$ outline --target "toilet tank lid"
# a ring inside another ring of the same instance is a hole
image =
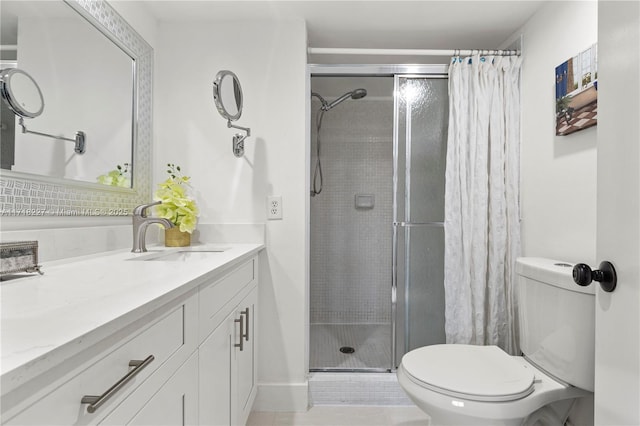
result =
[[[595,295],[595,286],[591,285],[584,287],[580,286],[573,281],[573,275],[572,275],[574,263],[558,260],[536,257],[521,257],[516,260],[516,273],[520,276],[535,280],[553,286],[575,292]]]
[[[516,361],[508,354],[496,346],[481,346],[457,344],[445,344],[422,347],[411,351],[402,357],[402,365],[405,371],[415,379],[423,383],[429,388],[454,396],[483,401],[507,401],[525,397],[533,391],[534,375],[532,369]]]

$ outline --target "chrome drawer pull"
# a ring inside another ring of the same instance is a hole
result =
[[[86,395],[82,397],[81,404],[89,404],[86,410],[90,413],[93,413],[124,386],[146,367],[155,359],[153,355],[149,355],[145,360],[133,360],[129,361],[129,366],[134,368],[130,371],[100,396],[96,396]]]
[[[249,341],[249,316],[250,308],[248,307],[243,311],[240,314],[245,316],[245,333],[240,337],[244,337],[246,341]]]
[[[239,336],[240,338],[239,343],[235,343],[233,347],[237,347],[242,351],[243,351],[243,347],[244,339],[243,341],[244,331],[243,322],[242,317],[238,319],[234,319],[234,323],[239,323],[240,325],[240,331]]]

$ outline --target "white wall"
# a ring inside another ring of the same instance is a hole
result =
[[[555,137],[555,67],[597,42],[597,2],[567,1],[563,2],[550,2],[541,8],[518,33],[523,35],[522,98],[521,199],[522,223],[522,253],[526,256],[539,256],[575,262],[594,263],[596,242],[596,126],[565,136]]]
[[[33,119],[24,119],[28,129],[73,139],[76,131],[83,131],[87,138],[86,152],[81,155],[74,153],[74,143],[20,132],[15,133],[15,165],[11,170],[41,175],[85,181],[95,183],[98,177],[116,168],[117,164],[132,163],[131,135],[132,131],[132,112],[131,95],[133,88],[132,59],[68,6],[70,17],[41,19],[25,18],[19,20],[18,33],[18,66],[29,73],[42,89],[45,106],[42,115]]]
[[[200,221],[204,224],[227,223],[260,223],[266,220],[266,195],[281,195],[283,200],[283,220],[266,222],[267,249],[260,266],[260,318],[259,393],[256,407],[271,410],[303,410],[307,404],[305,352],[307,314],[305,225],[305,205],[309,189],[305,186],[306,130],[306,32],[304,20],[285,21],[198,22],[160,23],[156,53],[155,140],[155,182],[166,179],[164,164],[179,164],[192,181],[201,212]],[[241,81],[244,97],[243,115],[236,124],[251,128],[251,135],[245,142],[246,156],[237,159],[232,153],[231,140],[235,130],[227,128],[226,121],[217,113],[212,96],[212,84],[217,72],[224,69],[234,71]]]
[[[557,259],[577,263],[595,264],[596,236],[596,195],[597,175],[596,126],[565,136],[555,136],[555,67],[597,42],[597,25],[598,19],[597,2],[564,1],[546,3],[510,40],[517,40],[522,35],[523,64],[522,69],[522,126],[521,173],[522,255],[527,256],[537,256]],[[585,425],[593,424],[593,398],[579,400],[570,416],[573,424]]]
[[[599,102],[600,120],[598,127],[598,261],[608,260],[614,263],[618,274],[618,285],[614,292],[606,293],[598,289],[596,303],[596,364],[595,387],[595,423],[599,425],[640,425],[640,184],[640,24],[640,3],[601,1],[599,5],[600,81],[601,94]]]
[[[640,5],[636,2],[549,2],[524,26],[523,101],[522,198],[523,222],[523,254],[529,256],[539,255],[598,265],[601,260],[611,260],[618,270],[618,287],[612,294],[597,290],[596,319],[595,414],[584,402],[572,415],[574,424],[621,425],[636,425],[640,423],[640,287],[638,278],[640,261],[640,175],[639,171],[640,107]],[[553,67],[597,41],[599,45],[599,126],[564,137],[554,137],[553,100]]]

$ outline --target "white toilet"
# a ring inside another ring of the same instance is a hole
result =
[[[595,286],[581,287],[574,283],[572,277],[572,264],[539,258],[521,258],[517,260],[519,316],[520,320],[520,345],[524,356],[511,356],[495,346],[480,346],[447,344],[422,347],[409,352],[403,358],[397,372],[399,383],[416,405],[431,417],[431,425],[562,425],[575,399],[592,394],[594,388],[595,312]]]

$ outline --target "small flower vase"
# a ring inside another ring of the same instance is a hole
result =
[[[165,247],[183,247],[190,246],[191,242],[191,234],[187,232],[182,232],[176,225],[176,227],[165,229]]]

